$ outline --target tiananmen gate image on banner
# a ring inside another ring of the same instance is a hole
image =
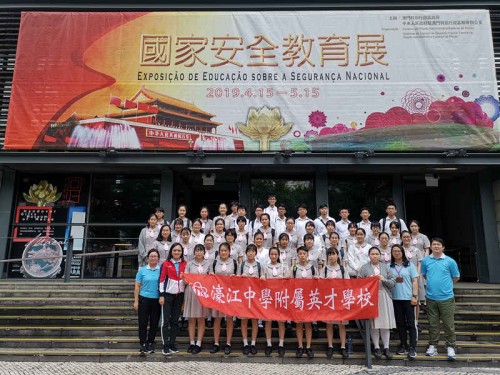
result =
[[[4,148],[14,150],[70,150],[87,149],[245,151],[425,151],[463,148],[468,150],[495,151],[499,150],[499,109],[490,20],[488,10],[457,10],[263,12],[164,12],[138,13],[116,12],[24,12],[22,16]]]
[[[258,318],[270,320],[303,322],[366,319],[378,317],[378,295],[379,279],[375,277],[352,279],[302,279],[298,278],[262,280],[254,277],[184,274],[186,279],[204,307],[218,310],[229,316],[236,316],[242,318]]]

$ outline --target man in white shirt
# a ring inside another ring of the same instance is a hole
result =
[[[246,219],[245,230],[248,230],[248,226],[249,220],[246,216],[246,208],[245,206],[240,204],[237,209],[237,217],[232,224],[231,229],[237,229],[238,227],[237,220],[240,216],[245,218]]]
[[[336,227],[337,231],[341,238],[347,237],[348,233],[348,226],[350,223],[349,218],[348,220],[349,215],[349,211],[347,208],[344,208],[340,209],[339,214],[341,218],[336,224]]]
[[[230,228],[236,228],[236,220],[238,217],[238,209],[239,203],[235,201],[232,201],[231,204],[231,213],[229,216],[230,224]],[[227,228],[225,229],[230,229],[228,228]]]
[[[267,200],[269,204],[269,206],[264,209],[264,213],[265,213],[269,214],[270,218],[271,227],[275,228],[274,224],[277,216],[278,216],[278,207],[276,207],[276,204],[277,200],[275,195],[271,194],[272,195],[269,195]]]
[[[307,206],[303,203],[304,204],[300,204],[297,210],[299,216],[298,217],[295,221],[295,228],[297,235],[298,240],[303,240],[303,236],[307,233],[306,232],[305,226],[307,222],[312,221],[311,219],[307,217]]]
[[[381,229],[382,231],[387,233],[390,234],[390,224],[394,221],[399,221],[401,227],[400,230],[401,233],[404,230],[408,230],[406,225],[403,219],[397,217],[396,215],[397,211],[397,206],[393,203],[391,203],[387,205],[386,209],[387,217],[382,219],[380,219],[380,223]]]
[[[365,207],[363,207],[360,212],[360,216],[362,219],[358,224],[358,228],[362,228],[364,229],[366,233],[366,237],[370,236],[372,235],[371,226],[371,222],[369,219],[371,215],[369,209]]]
[[[334,222],[334,219],[328,215],[328,205],[326,204],[321,204],[318,209],[320,214],[320,216],[314,220],[316,234],[320,236],[320,237],[327,233],[326,224],[328,220],[333,220]]]
[[[257,205],[255,209],[255,219],[250,221],[248,225],[248,231],[251,235],[253,237],[257,231],[262,225],[261,220],[261,216],[263,213],[263,208],[261,205]]]
[[[276,232],[276,238],[278,238],[281,233],[285,232],[286,228],[286,223],[287,217],[285,216],[286,214],[286,207],[284,203],[279,203],[278,206],[278,215],[276,218],[273,226]]]

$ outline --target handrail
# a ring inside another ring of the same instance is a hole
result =
[[[75,257],[87,257],[99,255],[113,255],[125,253],[138,254],[138,249],[134,249],[130,250],[123,250],[113,251],[86,253],[72,255]],[[21,258],[4,260],[0,260],[0,263],[18,262],[22,261],[33,260],[39,260],[54,259],[63,258],[63,259],[67,257],[67,255],[62,255],[58,256],[43,257],[29,258]]]

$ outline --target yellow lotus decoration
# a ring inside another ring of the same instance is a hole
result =
[[[61,197],[62,193],[57,193],[57,187],[49,184],[47,180],[42,180],[37,184],[33,184],[29,189],[28,194],[23,193],[23,197],[27,202],[36,204],[38,206],[44,206],[48,203],[52,203],[57,201]]]
[[[264,106],[259,109],[254,108],[250,108],[248,114],[246,124],[238,122],[236,124],[239,130],[245,135],[253,140],[258,140],[260,144],[260,151],[269,151],[269,142],[277,140],[289,132],[293,125],[293,123],[285,123],[281,115],[279,108],[276,107],[271,109],[266,106]]]

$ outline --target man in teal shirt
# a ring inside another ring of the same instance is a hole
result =
[[[431,246],[432,254],[422,260],[421,273],[427,281],[426,295],[427,303],[427,312],[429,323],[429,346],[426,352],[426,356],[433,356],[437,355],[437,346],[439,338],[439,327],[440,321],[442,319],[447,349],[447,355],[449,360],[456,360],[455,345],[456,338],[454,326],[455,301],[454,299],[453,284],[459,280],[460,275],[457,264],[454,260],[443,253],[444,249],[444,241],[438,237],[431,240]]]

